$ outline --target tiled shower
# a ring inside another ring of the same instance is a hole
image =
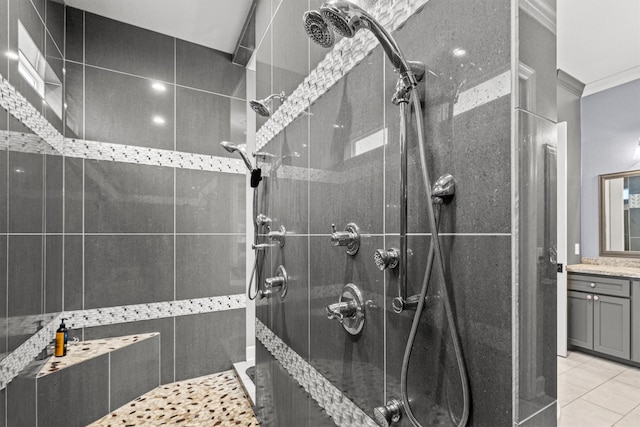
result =
[[[328,415],[336,425],[373,425],[373,409],[400,397],[400,370],[414,311],[393,312],[392,301],[397,294],[398,270],[378,271],[373,258],[375,249],[399,248],[400,183],[399,110],[390,100],[398,77],[381,49],[366,33],[338,41],[331,51],[310,43],[300,22],[305,11],[319,8],[323,1],[262,1],[256,17],[256,98],[283,91],[290,97],[275,117],[258,123],[257,147],[276,156],[261,166],[267,173],[261,189],[259,211],[272,219],[271,231],[282,225],[287,231],[285,246],[274,245],[267,254],[261,280],[274,275],[281,264],[289,275],[287,296],[257,299],[257,416],[264,425],[329,425]],[[390,29],[407,59],[426,63],[423,103],[428,162],[432,181],[446,172],[455,177],[456,193],[452,202],[441,207],[440,231],[445,257],[445,270],[471,386],[471,425],[555,425],[555,335],[554,202],[555,152],[555,2],[432,1],[356,1]],[[409,367],[408,389],[414,412],[423,425],[456,425],[462,410],[461,388],[435,272]],[[430,236],[413,119],[409,135],[408,296],[419,293],[430,243]],[[328,320],[325,307],[337,301],[348,282],[360,287],[365,301],[365,327],[357,336],[349,335],[337,320]],[[351,222],[360,226],[360,249],[353,257],[331,243],[332,223],[340,231]],[[411,425],[405,415],[397,425]]]
[[[143,377],[132,374],[115,385],[115,370],[88,372],[93,394],[106,397],[98,403],[104,414],[155,386],[231,369],[231,364],[245,359],[245,178],[243,165],[217,145],[222,140],[244,143],[246,128],[246,68],[231,63],[231,55],[46,0],[1,0],[0,26],[10,31],[0,31],[0,74],[6,79],[3,88],[13,86],[66,140],[58,150],[12,116],[20,106],[1,114],[0,189],[0,305],[3,359],[3,386],[14,368],[8,360],[22,362],[14,350],[39,340],[48,343],[53,335],[39,333],[58,313],[67,313],[70,339],[90,340],[159,331],[154,352],[133,355],[127,362],[130,368],[155,353],[156,373]],[[64,85],[65,112],[59,119],[19,74],[17,62],[9,59],[4,52],[18,50],[18,21],[25,27]],[[37,385],[18,377],[2,390],[0,425],[46,426],[55,421],[46,415],[55,409],[36,402]],[[56,402],[57,410],[68,414],[67,423],[86,426],[90,410],[78,404],[85,389],[70,376],[59,379],[68,391]]]
[[[310,42],[301,24],[304,11],[320,8],[321,0],[258,0],[255,15],[255,57],[248,69],[232,64],[227,54],[45,0],[0,0],[0,51],[17,51],[18,20],[23,24],[62,82],[65,106],[60,119],[19,76],[16,62],[1,55],[2,105],[8,112],[0,116],[0,307],[4,339],[0,341],[0,425],[44,425],[35,387],[15,372],[48,341],[50,324],[64,313],[70,317],[71,335],[83,340],[157,332],[159,374],[148,377],[149,387],[221,371],[247,357],[245,333],[255,337],[257,399],[254,410],[262,426],[374,425],[373,409],[400,397],[400,370],[414,311],[394,312],[391,305],[398,288],[398,269],[377,270],[373,251],[400,246],[399,108],[390,101],[398,77],[375,39],[365,31],[326,50]],[[445,259],[444,270],[469,379],[471,398],[470,426],[556,425],[555,298],[555,0],[357,0],[393,34],[407,59],[426,63],[422,106],[431,181],[448,172],[456,179],[456,197],[441,207],[440,233]],[[439,283],[434,273],[409,367],[408,387],[412,408],[422,425],[454,425],[462,410],[461,389]],[[431,238],[421,175],[414,118],[408,134],[408,295],[419,292]],[[259,242],[270,243],[257,279],[261,286],[284,265],[289,275],[287,296],[257,297],[254,320],[245,297],[247,270],[253,264],[251,223],[259,212],[271,218],[270,231],[287,228],[283,247],[270,241],[263,227]],[[352,336],[325,312],[350,282],[360,289],[366,302],[364,330]],[[257,160],[265,177],[258,187],[258,212],[252,212],[244,164],[218,144],[225,140],[274,155]],[[360,228],[361,246],[353,256],[330,242],[333,225],[339,232],[352,222]],[[288,99],[272,104],[272,118],[247,116],[247,101],[283,91]],[[92,421],[70,398],[56,402],[79,426]],[[111,411],[110,378],[92,374],[92,384],[106,396],[103,409]],[[70,394],[82,391],[69,379]],[[404,415],[396,425],[412,425]],[[27,100],[17,102],[14,89]]]

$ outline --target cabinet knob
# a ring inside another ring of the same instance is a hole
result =
[[[590,283],[590,287],[593,288],[597,287],[596,286],[596,284],[594,283]]]
[[[596,295],[594,295],[593,299],[595,300],[593,301],[598,301],[599,299],[600,298]]]
[[[589,294],[588,296],[587,294],[587,300],[592,300],[593,298],[593,296]]]

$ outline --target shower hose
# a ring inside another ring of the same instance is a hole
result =
[[[247,290],[247,296],[251,301],[255,300],[259,293],[257,269],[258,265],[258,258],[260,251],[257,249],[255,249],[255,245],[257,245],[258,233],[258,226],[256,221],[258,197],[258,188],[257,186],[253,188],[252,221],[254,225],[254,258],[254,262],[249,282],[249,286]],[[252,289],[254,282],[254,276],[255,278],[255,292],[252,296]]]
[[[446,318],[451,337],[455,357],[462,386],[463,402],[463,413],[457,425],[463,427],[467,425],[470,409],[470,393],[467,373],[461,349],[460,339],[458,334],[448,293],[444,271],[444,262],[438,234],[438,219],[432,201],[431,186],[425,154],[425,140],[423,126],[422,112],[418,90],[414,87],[411,92],[416,120],[421,168],[422,176],[428,201],[427,206],[429,224],[432,236],[429,253],[418,304],[413,320],[403,359],[401,374],[401,392],[403,405],[407,415],[412,424],[417,427],[422,427],[412,411],[408,397],[407,376],[410,358],[420,320],[424,307],[433,265],[435,260],[439,274]]]

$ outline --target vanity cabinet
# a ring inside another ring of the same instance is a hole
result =
[[[568,282],[568,342],[573,345],[624,359],[631,359],[631,280],[629,279],[570,274]]]

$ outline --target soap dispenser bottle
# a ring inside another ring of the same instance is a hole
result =
[[[55,351],[54,355],[57,357],[61,357],[66,355],[67,350],[68,330],[65,325],[64,322],[65,319],[63,318],[59,328],[56,332],[55,347]]]

